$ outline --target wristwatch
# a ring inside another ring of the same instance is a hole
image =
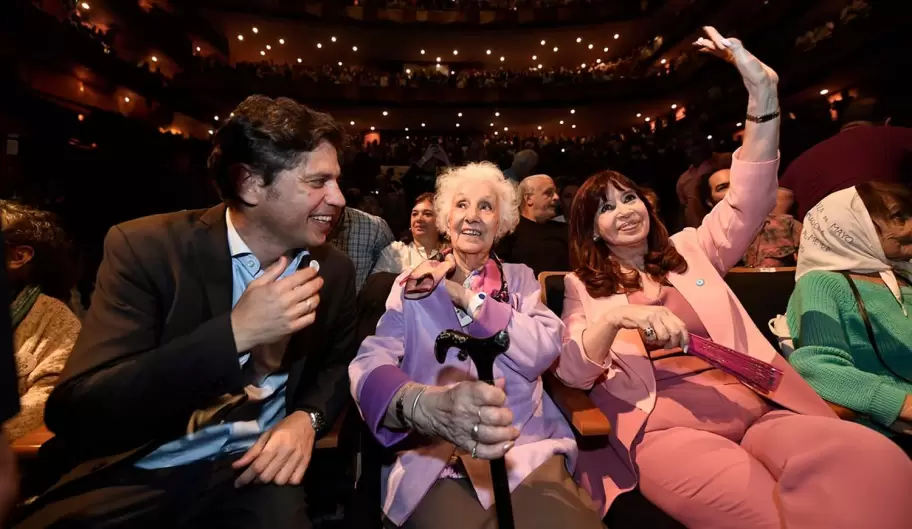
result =
[[[309,408],[305,408],[301,410],[306,412],[310,417],[313,429],[318,436],[322,432],[326,425],[325,417],[323,413],[317,410]]]

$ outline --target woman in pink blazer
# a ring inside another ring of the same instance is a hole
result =
[[[886,438],[855,423],[843,422],[771,347],[721,277],[739,260],[775,203],[777,188],[778,108],[776,74],[745,50],[736,39],[724,39],[713,28],[705,28],[709,38],[700,38],[696,45],[735,64],[750,95],[743,147],[734,153],[729,192],[696,229],[689,228],[671,238],[634,182],[611,170],[591,177],[577,193],[571,213],[571,253],[576,272],[567,276],[563,317],[566,327],[557,375],[568,385],[591,390],[591,398],[616,426],[608,447],[580,451],[576,475],[605,513],[616,496],[639,485],[643,495],[683,524],[696,528],[912,528],[912,462]],[[692,333],[778,367],[785,374],[777,390],[763,396],[699,358],[685,354]]]

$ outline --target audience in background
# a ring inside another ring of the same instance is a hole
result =
[[[677,180],[676,191],[679,202],[683,209],[683,219],[685,227],[696,227],[700,226],[704,217],[711,208],[701,196],[700,191],[701,182],[704,175],[713,173],[723,168],[731,166],[731,153],[709,153],[707,145],[698,145],[691,148],[688,153],[692,162],[690,166]]]
[[[851,101],[840,119],[842,126],[838,134],[812,147],[796,158],[788,167],[780,179],[779,184],[783,201],[777,208],[777,213],[789,213],[793,205],[797,208],[796,218],[803,219],[813,206],[832,193],[864,182],[877,181],[912,186],[912,128],[889,126],[890,120],[877,100],[869,98]]]
[[[912,302],[912,189],[896,183],[867,182],[830,194],[807,214],[798,261],[797,284],[788,305],[787,322],[796,348],[788,358],[796,369],[825,400],[856,412],[856,419],[898,438],[911,454],[912,442],[912,327],[909,323]]]
[[[568,224],[555,221],[560,200],[555,183],[548,175],[527,176],[519,185],[517,194],[520,216],[518,224],[513,232],[504,236],[496,247],[497,255],[506,261],[523,264],[531,268],[536,275],[546,271],[569,271]]]
[[[560,208],[560,214],[552,220],[556,222],[566,223],[570,215],[572,203],[579,186],[575,181],[564,180],[559,186]]]
[[[539,156],[535,151],[527,149],[517,152],[514,156],[513,161],[510,168],[504,171],[504,176],[517,184],[532,173],[539,161]]]
[[[329,241],[334,246],[350,257],[355,266],[355,288],[357,293],[360,289],[378,261],[382,251],[390,245],[394,240],[393,234],[385,221],[378,216],[370,214],[352,207],[346,207],[340,216],[334,220],[336,224]]]
[[[12,343],[12,332],[9,315],[3,312],[0,316],[0,426],[16,415],[20,409],[18,394],[16,390],[17,382],[17,372]],[[0,526],[4,525],[8,514],[17,499],[19,487],[19,479],[16,456],[12,450],[7,436],[0,433]],[[11,299],[10,292],[7,286],[7,275],[5,269],[0,271],[0,299]],[[0,230],[0,246],[5,246],[5,241]]]
[[[411,211],[409,236],[407,242],[395,241],[383,249],[371,273],[386,272],[397,274],[412,269],[426,260],[436,257],[444,247],[444,242],[436,223],[437,214],[432,193],[426,193],[419,196]]]
[[[5,263],[12,295],[10,308],[21,410],[18,415],[5,423],[4,428],[10,439],[14,440],[43,425],[45,403],[58,380],[82,326],[63,300],[68,300],[74,280],[70,260],[70,251],[65,235],[52,214],[8,201],[0,201],[0,212],[5,240]]]
[[[768,215],[756,237],[747,249],[738,265],[751,268],[774,267],[787,267],[795,265],[801,234],[802,225],[790,215],[773,211]],[[713,172],[704,174],[700,181],[700,196],[706,206],[711,209],[725,197],[729,190],[731,175],[731,168],[722,168]]]

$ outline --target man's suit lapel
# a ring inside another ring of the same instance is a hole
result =
[[[224,314],[232,309],[232,265],[227,235],[226,208],[224,203],[207,210],[199,220],[198,229],[193,230],[193,236],[191,254],[198,276],[202,281],[207,302],[212,316]]]

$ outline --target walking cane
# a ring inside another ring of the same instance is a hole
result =
[[[468,354],[476,368],[479,380],[494,386],[494,379],[493,368],[496,357],[505,352],[509,348],[510,340],[507,331],[503,330],[488,338],[476,338],[462,332],[454,330],[447,330],[440,333],[436,339],[435,346],[435,356],[439,363],[445,363],[447,353],[450,348],[456,348],[460,350],[460,355]],[[498,524],[498,529],[514,529],[514,522],[508,478],[505,461],[502,457],[490,461],[495,505]]]

